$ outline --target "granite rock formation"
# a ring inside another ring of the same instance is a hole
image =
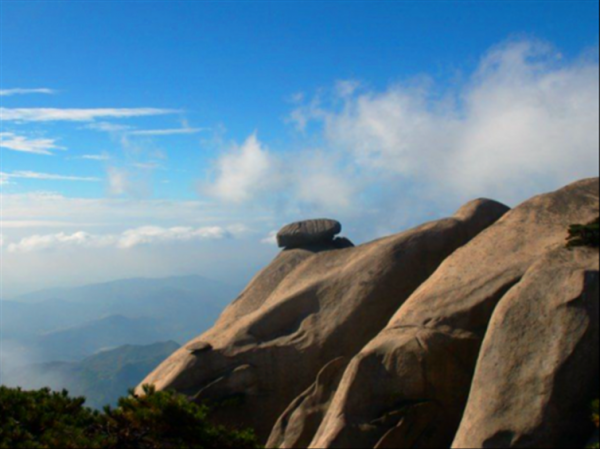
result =
[[[406,232],[355,247],[348,239],[337,238],[342,225],[327,219],[292,224],[279,232],[279,245],[286,249],[253,280],[210,330],[175,353],[144,381],[162,389],[174,389],[195,400],[216,406],[215,420],[234,427],[253,427],[270,448],[462,448],[583,446],[592,437],[587,406],[599,394],[599,257],[597,248],[566,248],[569,226],[588,223],[599,216],[599,179],[579,181],[560,190],[531,199],[512,210],[490,199],[470,202],[450,218],[426,224]]]
[[[525,300],[542,302],[549,274],[535,274],[559,246],[564,246],[570,224],[590,222],[599,215],[599,182],[595,179],[580,182],[553,193],[537,197],[516,208],[446,260],[433,276],[418,289],[398,311],[386,328],[353,359],[346,372],[329,410],[311,446],[315,448],[406,447],[450,447],[455,440],[471,389],[482,344],[497,306],[505,300],[510,304],[519,296]],[[536,349],[559,358],[538,369],[559,369],[566,364],[559,357],[568,358],[568,351],[576,351],[575,357],[585,357],[590,345],[598,346],[597,332],[594,338],[594,325],[585,322],[595,313],[589,303],[586,310],[561,318],[555,312],[583,293],[581,276],[570,279],[568,273],[582,269],[586,262],[573,260],[555,268],[565,282],[555,284],[554,297],[545,298],[548,317],[531,316],[531,328],[513,329],[526,347],[525,335],[536,342]],[[499,363],[498,354],[484,356],[470,407],[455,447],[498,447],[513,438],[512,429],[487,421],[495,407],[507,407],[506,416],[523,412],[512,407],[508,397],[500,406],[488,404],[488,410],[479,408],[487,400],[481,397],[488,393],[494,400],[494,388],[503,388],[489,384],[489,363]],[[582,335],[557,347],[558,343],[526,333],[560,318],[565,321],[563,329],[556,323],[556,329],[564,333],[574,326],[569,320],[580,321]],[[561,378],[562,395],[572,395],[576,403],[589,385],[570,386]],[[575,367],[588,367],[588,374],[580,374],[582,381],[598,375],[597,359],[591,357]],[[540,374],[539,385],[523,384],[522,388],[540,388],[545,382],[551,386],[553,374]],[[525,347],[522,352],[513,351],[513,364],[525,363],[529,348]],[[524,397],[535,393],[516,390],[510,394]],[[499,431],[504,438],[488,441],[486,429],[497,439]],[[489,338],[502,334],[492,325]],[[576,373],[561,373],[559,377],[578,378]],[[520,441],[520,447],[537,447],[527,444],[535,439]],[[474,420],[482,429],[471,434]],[[588,268],[594,274],[594,265],[588,260]],[[509,348],[496,349],[505,355]],[[564,408],[572,408],[574,403],[566,403]],[[549,407],[543,412],[554,413]]]
[[[224,313],[213,329],[188,344],[162,364],[144,383],[154,384],[158,389],[174,389],[202,402],[207,401],[218,406],[216,420],[229,425],[254,428],[262,440],[266,442],[275,424],[291,403],[313,384],[324,367],[340,357],[352,358],[385,327],[389,320],[418,287],[430,277],[445,259],[503,216],[509,210],[506,206],[487,200],[477,200],[463,207],[454,217],[426,224],[410,231],[356,247],[339,248],[335,241],[327,241],[283,251],[274,262],[256,277],[238,299]]]

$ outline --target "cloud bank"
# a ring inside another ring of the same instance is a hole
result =
[[[178,227],[166,228],[155,226],[147,226],[128,230],[118,234],[99,235],[81,231],[70,234],[62,233],[39,235],[35,235],[21,239],[19,242],[8,244],[9,253],[27,253],[69,248],[113,248],[126,250],[144,245],[165,244],[177,242],[186,242],[208,240],[220,240],[226,238],[233,238],[235,230],[239,232],[239,228],[225,228],[216,226],[196,228],[188,227]]]
[[[385,213],[391,207],[404,207],[403,214],[418,214],[419,205],[425,202],[453,208],[475,197],[487,196],[513,205],[535,194],[554,189],[579,179],[598,175],[599,155],[599,72],[597,56],[567,62],[558,51],[548,44],[529,40],[508,42],[491,50],[481,60],[477,68],[459,83],[443,88],[425,77],[391,85],[385,90],[368,89],[353,81],[337,83],[326,95],[320,94],[298,106],[288,118],[300,131],[319,143],[319,150],[287,151],[270,151],[254,137],[238,150],[224,154],[216,163],[217,175],[208,191],[223,201],[246,202],[264,200],[264,191],[276,192],[291,204],[312,205],[309,211],[351,211],[357,207],[366,210],[376,205]],[[385,203],[376,204],[385,197]]]
[[[340,81],[314,95],[295,95],[293,109],[286,120],[293,134],[290,143],[262,142],[257,131],[240,143],[222,146],[222,137],[207,145],[218,149],[207,176],[198,175],[199,200],[151,200],[155,170],[168,171],[163,150],[154,146],[151,137],[198,131],[194,128],[144,130],[100,121],[104,119],[175,113],[159,109],[1,109],[0,115],[16,122],[86,121],[82,128],[108,132],[126,156],[122,164],[114,154],[89,154],[83,159],[106,162],[106,180],[25,171],[0,173],[0,185],[13,184],[20,179],[66,181],[106,182],[107,198],[70,198],[49,193],[4,194],[4,246],[10,262],[4,272],[27,284],[31,269],[55,283],[56,271],[67,277],[90,262],[89,249],[96,248],[93,274],[106,279],[145,272],[187,272],[192,269],[231,276],[234,265],[243,276],[252,274],[275,254],[274,231],[288,222],[309,218],[330,217],[343,221],[346,234],[358,244],[452,213],[468,200],[484,196],[514,205],[534,195],[561,187],[580,178],[598,176],[600,141],[599,69],[597,53],[569,61],[551,46],[534,40],[508,42],[484,54],[476,68],[449,84],[424,76],[376,88],[357,80]],[[4,133],[0,138],[7,150],[50,152],[58,150],[55,141]],[[241,222],[252,231],[243,233],[231,226]],[[143,253],[125,249],[148,247]]]

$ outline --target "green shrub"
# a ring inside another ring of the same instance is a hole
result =
[[[600,217],[594,221],[585,225],[580,224],[570,226],[569,233],[568,242],[567,246],[571,248],[580,247],[589,247],[598,248],[600,245]]]
[[[88,447],[92,449],[101,447],[102,439],[91,430],[98,421],[99,415],[83,407],[84,399],[80,398],[69,398],[67,392],[53,393],[46,389],[34,392],[24,392],[19,389],[10,389],[0,386],[0,448],[12,448],[16,449],[27,448],[36,449],[64,447],[66,449]]]
[[[158,392],[146,386],[144,396],[132,395],[121,399],[116,409],[106,408],[103,413],[94,412],[84,407],[84,398],[69,398],[68,393],[53,393],[46,389],[34,393],[0,387],[0,448],[29,449],[63,448],[70,449],[88,448],[125,449],[172,449],[234,448],[251,449],[259,447],[252,432],[227,430],[210,423],[208,410],[189,401],[183,396],[170,392]]]

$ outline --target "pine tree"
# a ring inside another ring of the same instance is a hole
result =
[[[56,393],[46,389],[30,392],[0,386],[0,449],[51,449],[55,448],[76,449],[172,449],[236,448],[251,449],[260,448],[252,431],[234,431],[210,423],[209,410],[190,401],[185,397],[172,392],[156,392],[153,388],[145,387],[143,395],[138,396],[131,392],[130,396],[120,400],[117,408],[105,408],[103,413],[87,409],[83,398],[70,398],[67,392]]]

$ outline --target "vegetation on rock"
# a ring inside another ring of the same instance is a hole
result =
[[[579,247],[587,247],[598,248],[600,245],[600,217],[594,221],[585,225],[580,224],[571,226],[569,230],[568,247],[572,248]]]
[[[600,217],[587,225],[572,225],[569,230],[568,244],[566,245],[570,248],[583,247],[599,248],[600,244]],[[592,420],[597,430],[600,426],[599,401],[597,400],[592,403]],[[600,449],[600,443],[595,443],[587,447],[590,449]]]
[[[133,395],[121,399],[116,409],[107,408],[101,413],[84,407],[85,400],[81,398],[71,398],[66,391],[58,394],[47,389],[30,392],[0,386],[0,448],[26,449],[64,448],[69,449],[89,448],[126,449],[192,448],[196,449],[217,447],[224,448],[259,448],[252,431],[232,431],[210,424],[208,409],[190,402],[183,396],[170,392],[156,392],[152,387],[145,387],[143,396]]]

